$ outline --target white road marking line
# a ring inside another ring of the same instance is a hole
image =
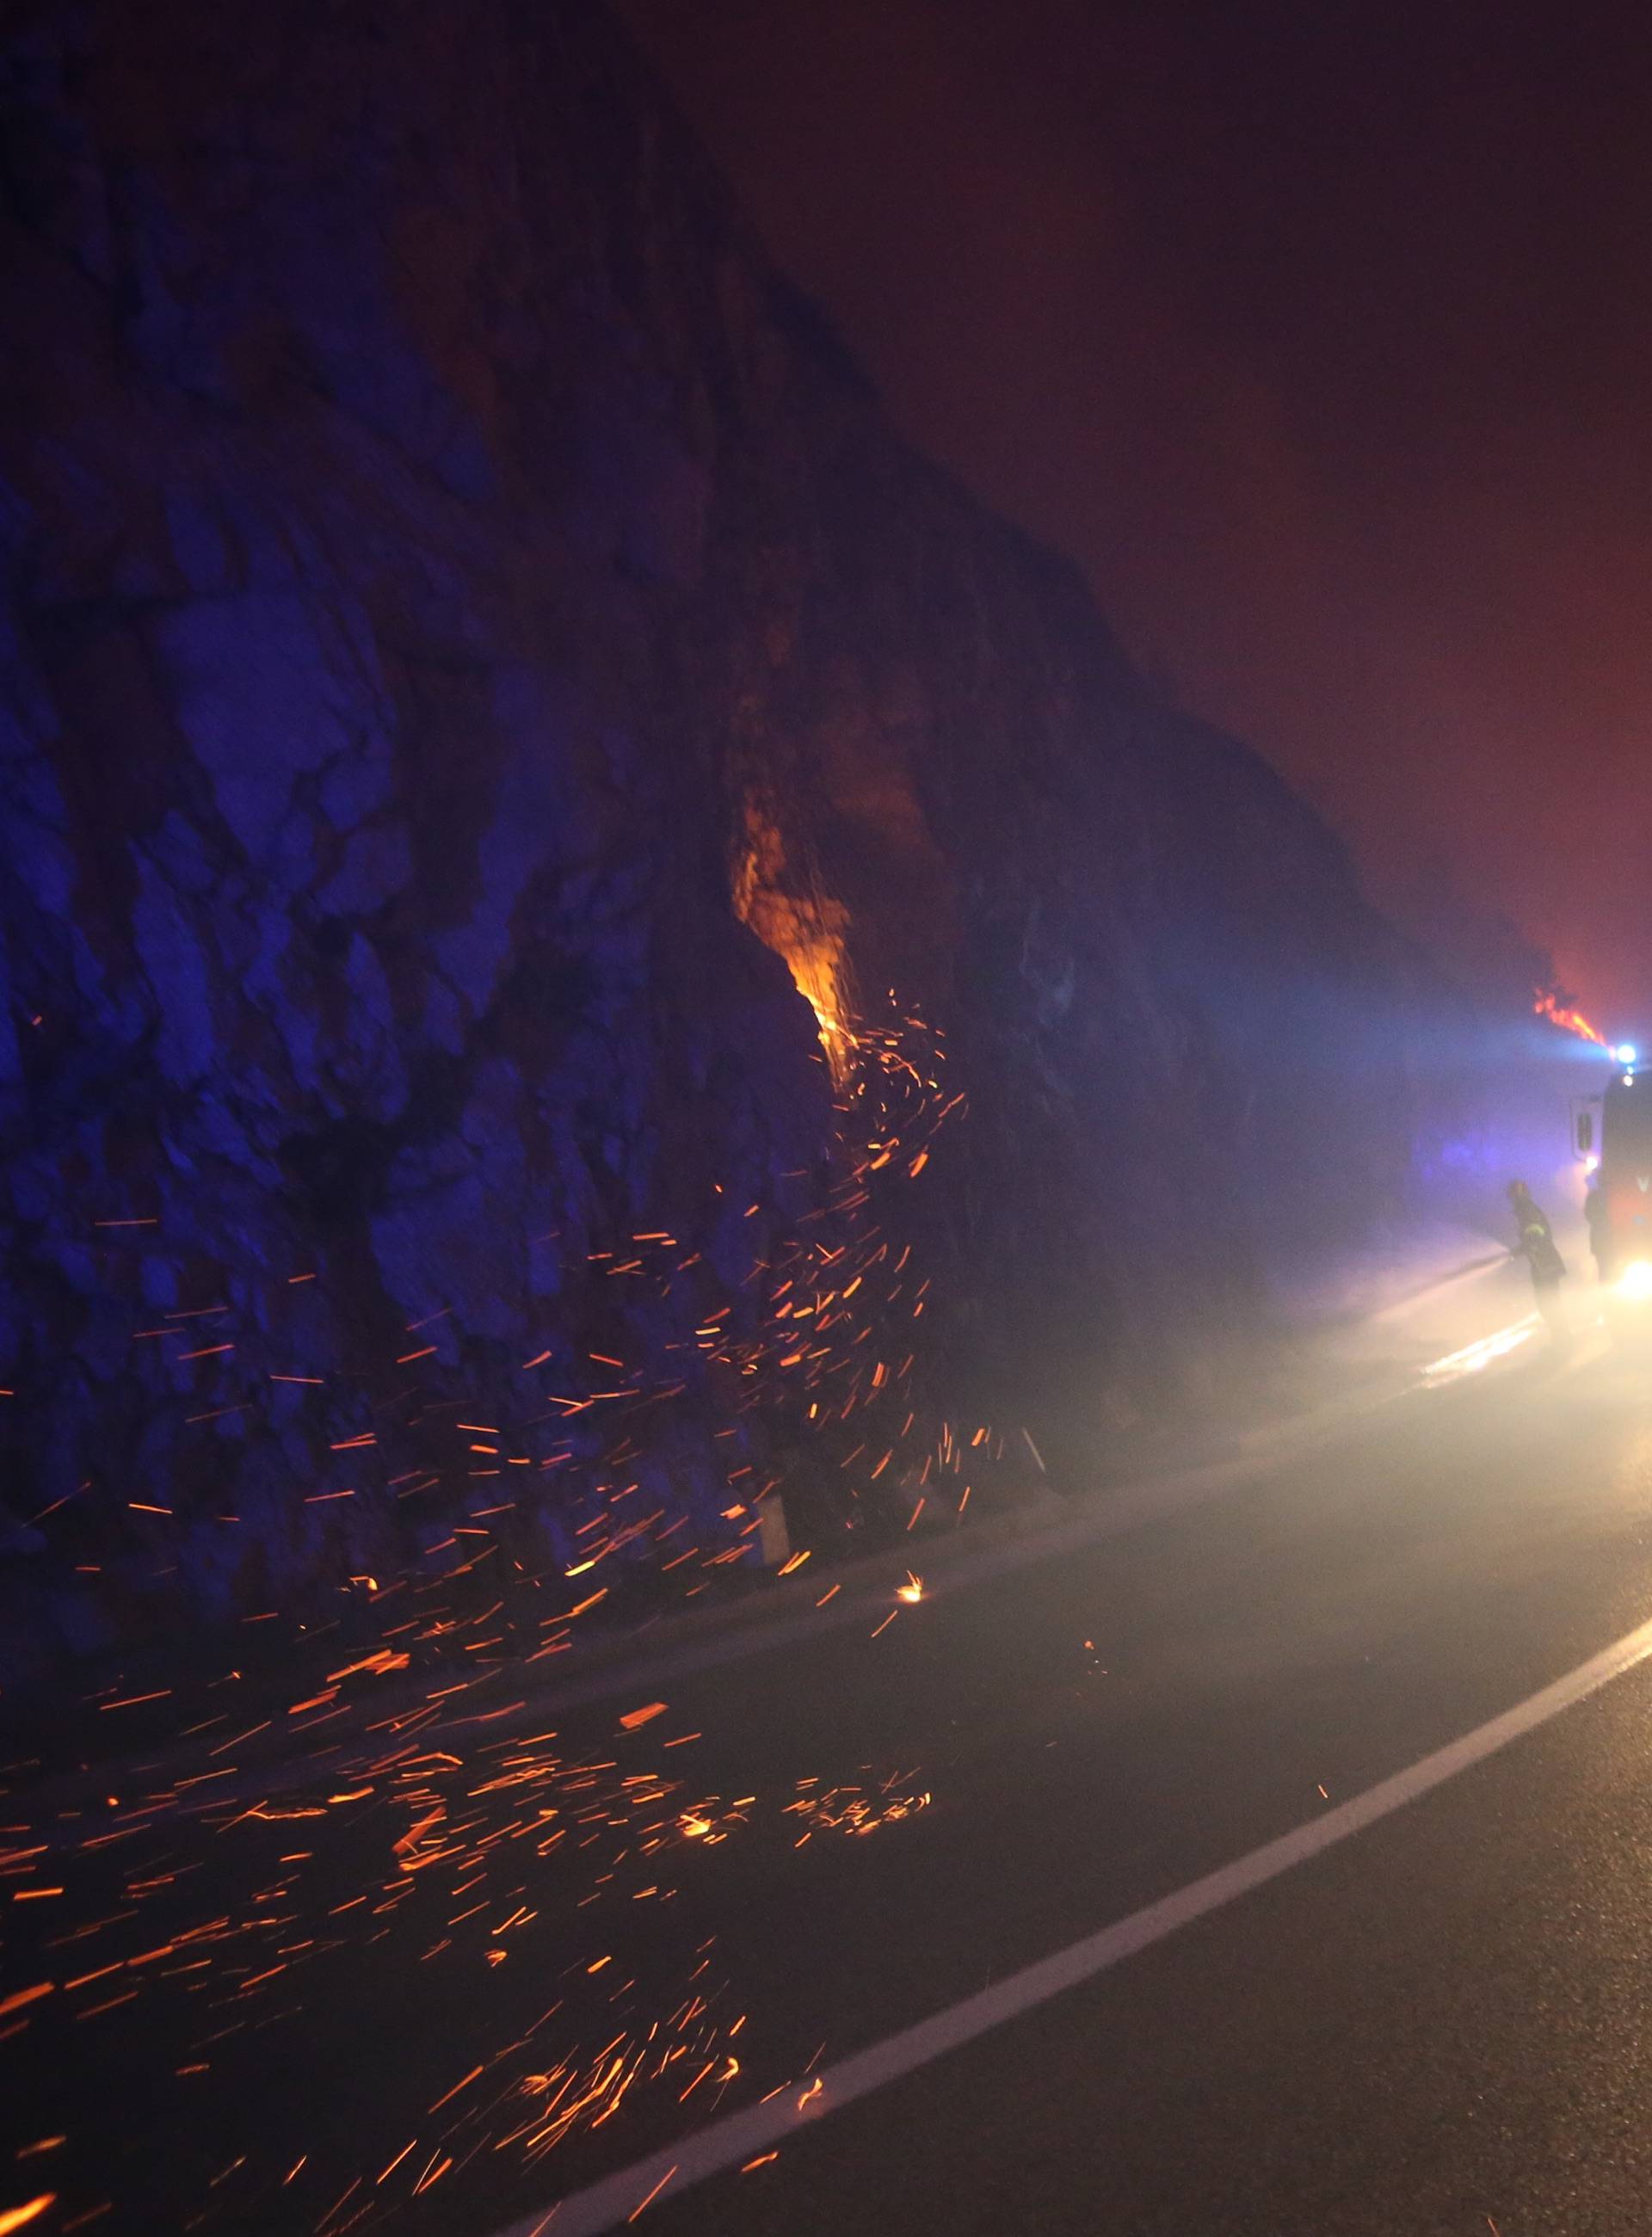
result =
[[[1519,1320],[1470,1344],[1432,1362],[1421,1370],[1424,1382],[1433,1387],[1483,1370],[1531,1338],[1539,1326],[1539,1316],[1535,1310]]]
[[[714,2121],[672,2146],[495,2234],[499,2237],[589,2237],[624,2226],[656,2194],[669,2196],[782,2144],[800,2128],[943,2056],[1099,1974],[1364,1830],[1490,1756],[1652,1656],[1652,1622],[1646,1623],[1518,1705],[1333,1809],[1100,1930],[743,2111]]]

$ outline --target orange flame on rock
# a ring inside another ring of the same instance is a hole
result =
[[[822,892],[816,878],[793,874],[780,828],[761,803],[749,797],[744,810],[744,844],[735,870],[732,898],[736,914],[788,967],[796,985],[813,1009],[822,1044],[835,1077],[841,1080],[850,1066],[856,1044],[844,937],[849,918],[843,906]]]
[[[1561,997],[1551,992],[1540,989],[1536,991],[1533,1012],[1564,1030],[1597,1046],[1607,1046],[1604,1038],[1576,1007],[1563,1006]]]

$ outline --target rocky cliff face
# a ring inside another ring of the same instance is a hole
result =
[[[1258,1236],[1336,1239],[1404,1193],[1420,1122],[1411,1020],[1450,1004],[1361,901],[1340,849],[1252,754],[1151,705],[1073,577],[897,441],[823,321],[765,263],[622,37],[588,0],[273,0],[260,10],[99,0],[8,11],[0,175],[0,900],[4,1495],[46,1541],[27,1600],[38,1655],[193,1617],[287,1624],[402,1589],[413,1619],[533,1591],[532,1641],[555,1649],[576,1607],[668,1569],[680,1585],[779,1539],[903,1528],[1031,1468],[1017,1431],[1064,1393],[1145,1403],[1169,1330],[1185,1347],[1259,1297]]]

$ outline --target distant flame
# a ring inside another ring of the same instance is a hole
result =
[[[1563,1007],[1559,998],[1551,992],[1537,989],[1533,1006],[1535,1013],[1546,1019],[1566,1031],[1598,1046],[1606,1046],[1604,1036],[1575,1007]]]
[[[735,872],[732,899],[737,914],[788,966],[795,984],[814,1011],[822,1043],[835,1076],[842,1077],[849,1069],[855,1045],[844,939],[849,916],[841,905],[821,892],[815,880],[800,881],[792,874],[780,828],[756,800],[748,798],[745,808],[744,845]]]

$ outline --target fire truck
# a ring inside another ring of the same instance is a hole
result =
[[[1590,1221],[1605,1277],[1612,1285],[1615,1301],[1652,1307],[1652,1073],[1641,1071],[1635,1047],[1625,1045],[1610,1051],[1614,1070],[1601,1097],[1586,1099],[1574,1112],[1574,1136],[1580,1155],[1596,1170],[1599,1207]]]

